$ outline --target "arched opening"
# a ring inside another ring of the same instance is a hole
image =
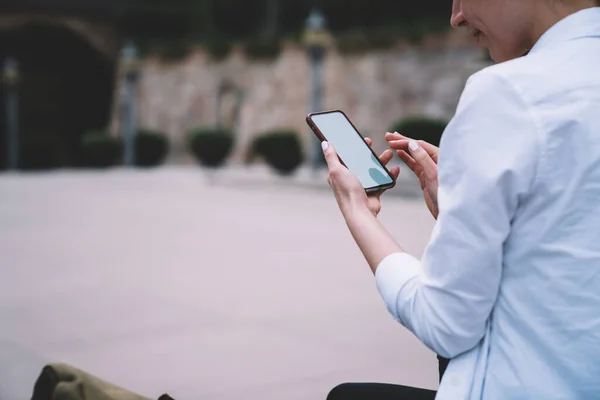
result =
[[[81,137],[87,130],[107,128],[109,122],[115,70],[115,60],[110,60],[91,47],[83,38],[63,27],[48,25],[30,25],[0,32],[0,63],[10,56],[19,63],[20,78],[18,87],[19,163],[21,169],[43,168],[59,166],[77,167],[82,164]],[[6,87],[2,85],[0,96],[0,169],[6,168],[7,118],[5,100]]]

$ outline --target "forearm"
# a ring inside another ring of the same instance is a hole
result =
[[[348,227],[354,239],[369,265],[374,274],[379,264],[389,255],[403,251],[401,247],[386,229],[366,206],[358,205],[352,205],[347,207],[342,207],[342,211]]]

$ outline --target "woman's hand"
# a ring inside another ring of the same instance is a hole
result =
[[[416,141],[397,133],[386,133],[386,139],[392,149],[394,149],[400,158],[415,174],[419,179],[426,203],[433,217],[437,219],[439,212],[437,197],[438,189],[438,169],[437,165],[439,150],[436,146],[430,144],[424,141]]]
[[[343,213],[348,212],[355,207],[366,207],[376,217],[381,210],[381,205],[380,198],[384,191],[379,192],[367,195],[363,187],[357,177],[348,170],[340,161],[336,151],[331,144],[327,142],[322,143],[329,171],[328,181],[333,190],[335,196],[339,206]],[[380,162],[385,166],[390,162],[393,157],[393,152],[387,149],[379,158]],[[399,167],[395,167],[390,170],[393,180],[397,179],[400,171]],[[372,145],[371,139],[364,138],[368,145]]]

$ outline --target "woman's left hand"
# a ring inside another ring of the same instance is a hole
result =
[[[334,147],[328,142],[323,142],[322,144],[329,171],[328,181],[333,190],[335,196],[339,206],[343,213],[357,207],[366,207],[375,217],[381,212],[381,205],[380,198],[384,191],[373,193],[368,195],[357,177],[348,170],[340,161],[337,153]],[[393,152],[387,149],[379,158],[380,162],[385,166],[390,162],[393,157]],[[399,167],[395,167],[390,170],[393,180],[397,179],[400,171]],[[364,139],[370,147],[373,142],[368,138]]]

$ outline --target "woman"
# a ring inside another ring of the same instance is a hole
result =
[[[349,384],[339,386],[328,395],[330,400],[349,399],[600,399],[600,67],[600,11],[595,0],[454,0],[451,26],[467,28],[480,44],[487,47],[496,64],[470,77],[455,115],[443,136],[439,151],[427,143],[413,141],[398,134],[386,134],[386,140],[421,181],[426,203],[438,223],[421,261],[403,252],[402,248],[376,219],[380,209],[379,196],[368,197],[357,179],[340,162],[332,145],[322,143],[329,168],[329,181],[349,229],[375,275],[378,288],[392,316],[431,349],[451,361],[437,393],[387,385]],[[380,157],[386,164],[393,157],[390,149]]]

